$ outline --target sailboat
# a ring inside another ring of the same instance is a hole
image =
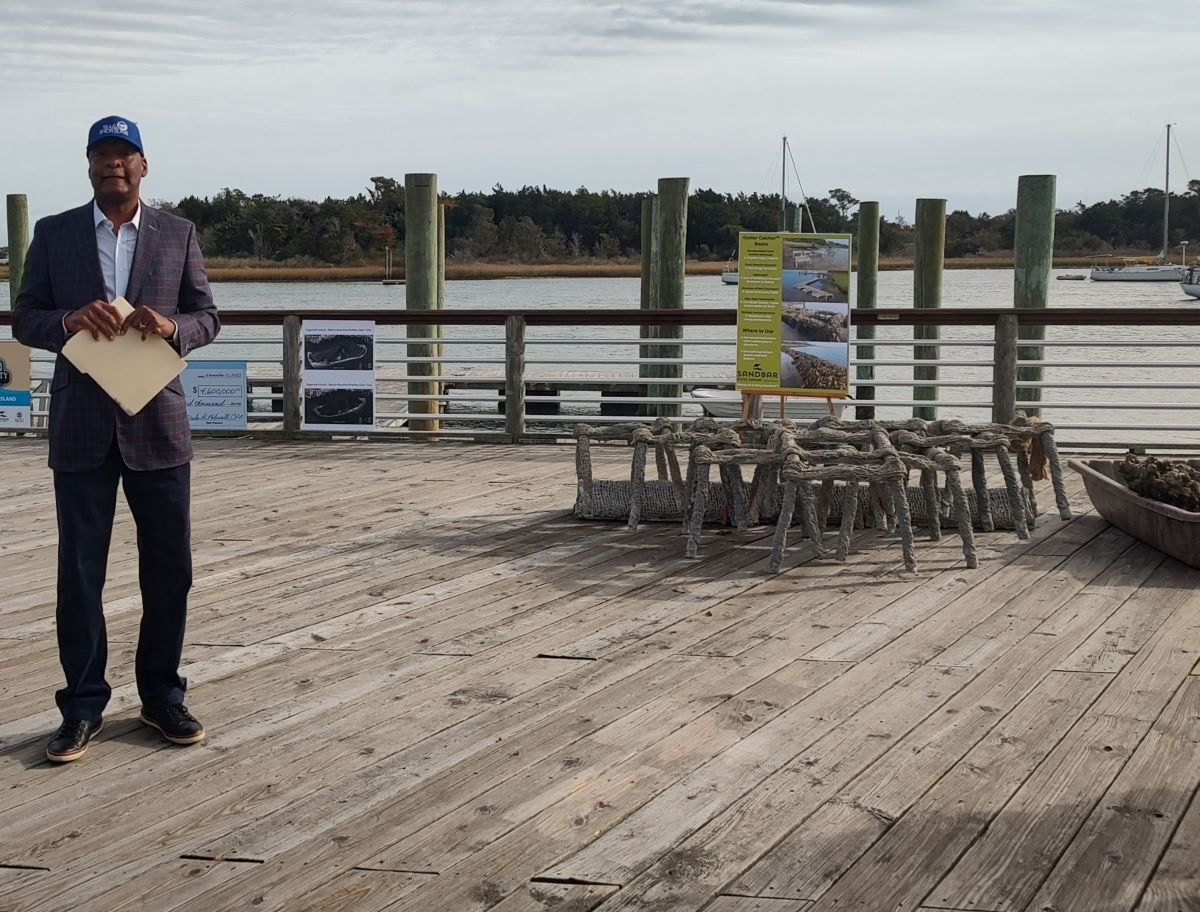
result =
[[[1168,264],[1169,224],[1171,123],[1166,126],[1166,166],[1164,186],[1163,227],[1163,245],[1162,250],[1155,264],[1144,264],[1128,258],[1101,257],[1101,262],[1090,270],[1090,279],[1097,281],[1183,281],[1183,267]]]
[[[785,135],[782,139],[783,156],[781,167],[781,200],[780,231],[785,232],[790,230],[787,217],[787,164],[790,157],[790,150],[788,140]],[[727,262],[721,273],[722,284],[737,285],[739,281],[739,271],[736,257],[731,257]],[[803,203],[797,206],[798,225],[796,230],[803,231],[804,214],[807,212],[812,232],[816,233],[816,226],[801,187]]]

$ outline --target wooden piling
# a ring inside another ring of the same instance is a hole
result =
[[[658,214],[655,220],[658,240],[657,296],[654,306],[661,309],[683,309],[686,247],[687,210],[690,178],[663,178],[658,181]],[[677,364],[651,364],[651,378],[682,378],[682,366]],[[650,387],[650,397],[677,398],[682,397],[682,386],[677,384],[655,384]],[[682,359],[683,348],[681,344],[659,344],[654,347],[654,357]],[[654,327],[651,337],[662,339],[682,339],[682,326]],[[678,417],[682,410],[680,404],[659,404],[655,410],[657,415],[665,417]]]
[[[438,261],[436,307],[439,311],[444,309],[445,305],[446,236],[445,202],[439,201],[438,205],[437,240],[438,246],[437,251]],[[436,338],[441,339],[443,334],[443,328],[440,324],[434,328]],[[439,341],[436,346],[436,357],[440,358],[443,353],[443,344]],[[441,363],[434,365],[436,374],[441,374]]]
[[[9,282],[10,306],[15,309],[16,301],[23,278],[26,253],[29,243],[28,205],[26,194],[8,194],[7,199],[7,228],[9,252]]]
[[[941,307],[945,241],[946,199],[917,199],[916,204],[914,255],[914,309],[937,309]],[[914,349],[914,360],[936,361],[939,356],[939,347],[916,345]],[[936,386],[920,386],[914,383],[913,399],[936,402],[938,397]],[[916,366],[914,370],[914,381],[935,381],[939,378],[937,366]],[[914,326],[914,337],[920,339],[938,339],[940,334],[938,326]],[[936,407],[916,406],[913,410],[914,417],[933,421],[938,416]]]
[[[1024,175],[1019,177],[1014,236],[1014,304],[1015,308],[1046,309],[1048,302],[1048,292],[1053,255],[1055,216],[1056,177],[1052,175]],[[1041,402],[1040,388],[1019,388],[1016,394],[1017,404],[1031,417],[1040,417],[1040,409],[1022,404]],[[1043,378],[1043,367],[1018,367],[1016,376],[1017,382],[1040,382]],[[1042,346],[1020,346],[1016,356],[1022,361],[1041,361],[1045,355]],[[1024,340],[1044,340],[1045,326],[1020,325],[1017,337]]]
[[[640,227],[641,239],[640,291],[640,308],[644,310],[652,308],[656,290],[653,280],[653,255],[654,235],[655,195],[649,194],[641,200],[641,223]]]
[[[856,308],[873,309],[877,307],[877,296],[880,231],[880,207],[877,201],[860,202],[858,214]],[[859,365],[856,370],[857,383],[855,393],[858,400],[874,400],[877,389],[872,385],[863,385],[861,381],[874,381],[874,370],[872,365]],[[875,338],[875,325],[866,324],[856,328],[856,337],[860,340]],[[874,419],[876,410],[874,406],[863,406],[855,408],[855,416],[859,419]],[[856,359],[868,360],[875,358],[875,348],[871,346],[857,346]]]
[[[436,174],[410,173],[405,175],[405,253],[406,309],[436,310],[438,300],[438,198]],[[409,416],[437,415],[440,411],[439,402],[430,400],[415,400],[408,403]],[[408,381],[408,395],[437,396],[440,384],[433,381]],[[434,358],[436,343],[410,343],[407,347],[407,358]],[[409,417],[409,428],[418,431],[437,431],[440,425],[438,419]],[[414,363],[410,360],[406,368],[409,376],[434,375],[436,366],[431,362]],[[436,327],[412,325],[407,328],[409,337],[436,338]]]
[[[649,194],[642,200],[641,211],[641,254],[640,277],[640,309],[645,310],[653,309],[657,295],[656,234],[657,197],[653,194]],[[653,357],[653,347],[639,344],[639,360]],[[649,364],[640,364],[638,372],[640,380],[653,377]],[[649,416],[655,413],[654,407],[643,404],[638,407],[637,411],[640,416]],[[651,327],[641,326],[638,331],[640,338],[645,339],[651,337]],[[641,388],[645,395],[649,395],[649,385]]]

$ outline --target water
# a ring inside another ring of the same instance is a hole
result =
[[[1046,349],[1047,360],[1091,362],[1085,367],[1046,367],[1044,380],[1088,384],[1088,388],[1044,390],[1043,401],[1067,403],[1068,407],[1047,409],[1044,416],[1061,424],[1125,424],[1130,422],[1185,427],[1185,431],[1142,433],[1137,438],[1146,442],[1200,444],[1195,411],[1162,408],[1163,403],[1200,405],[1198,390],[1138,390],[1107,388],[1115,382],[1195,383],[1196,372],[1188,368],[1142,369],[1111,366],[1114,360],[1154,362],[1195,358],[1187,349],[1149,347],[1138,343],[1163,340],[1200,343],[1200,334],[1192,327],[1047,327],[1049,340],[1124,340],[1125,346]],[[637,278],[541,278],[448,282],[447,308],[496,309],[574,308],[637,308],[640,296]],[[372,283],[231,283],[213,286],[219,308],[271,311],[403,309],[406,288]],[[530,327],[529,375],[636,375],[636,367],[585,363],[592,359],[633,357],[637,349],[631,345],[576,346],[567,340],[638,338],[633,327]],[[1123,308],[1195,306],[1176,283],[1103,283],[1050,280],[1049,307]],[[446,345],[445,356],[468,361],[443,365],[448,376],[503,376],[502,332],[496,327],[445,327],[445,338],[469,343]],[[1013,270],[950,270],[943,278],[944,307],[1011,307],[1013,302]],[[686,328],[685,339],[727,343],[687,346],[685,377],[732,380],[733,327]],[[204,355],[212,359],[264,358],[275,361],[251,366],[259,377],[278,372],[278,332],[256,327],[228,327]],[[737,287],[723,285],[717,276],[692,276],[685,280],[685,305],[690,308],[736,308]],[[940,402],[951,404],[941,412],[973,421],[989,418],[986,387],[940,389]],[[879,274],[879,307],[911,307],[913,272],[894,271]],[[907,386],[877,386],[879,400],[910,400],[912,367],[876,367],[876,381],[906,382]],[[990,380],[990,367],[941,366],[941,379],[980,383]],[[942,339],[991,341],[991,327],[954,327],[942,329]],[[990,352],[985,348],[945,347],[942,361],[989,360]],[[385,345],[381,376],[397,373],[403,349]],[[1062,440],[1113,440],[1110,431],[1073,430],[1060,433]],[[887,360],[911,359],[911,348],[878,346],[875,357]],[[883,326],[878,331],[879,340],[911,338],[912,328]],[[382,341],[403,339],[404,327],[379,327]],[[899,417],[912,413],[908,407],[881,408],[880,417]],[[1104,404],[1144,404],[1137,410],[1111,408]],[[7,283],[0,283],[0,301],[7,301]],[[546,340],[563,340],[562,344],[539,344]],[[1079,273],[1075,270],[1055,270],[1055,274]],[[229,345],[239,339],[251,344]]]

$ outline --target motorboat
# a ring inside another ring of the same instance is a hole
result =
[[[1064,274],[1056,276],[1056,279],[1062,281],[1082,281],[1088,278],[1085,274]]]
[[[1192,297],[1200,299],[1200,262],[1188,267],[1181,280],[1181,287],[1184,293]]]
[[[737,285],[739,282],[739,272],[737,260],[732,259],[727,262],[721,273],[721,280],[723,284],[730,285]]]
[[[716,418],[735,419],[741,418],[743,407],[743,397],[739,391],[713,388],[693,388],[690,395],[702,405],[706,415]],[[846,404],[846,400],[786,396],[784,400],[784,418],[796,422],[810,422],[830,416],[830,402],[835,416],[840,418]],[[762,395],[762,415],[769,420],[779,417],[780,398],[776,396]]]

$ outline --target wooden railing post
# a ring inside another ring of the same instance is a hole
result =
[[[283,321],[283,346],[282,350],[283,392],[282,410],[284,434],[289,438],[294,437],[301,427],[302,392],[301,387],[302,368],[301,353],[301,321],[298,315],[287,315]]]
[[[880,230],[880,210],[878,201],[860,202],[858,215],[857,266],[857,308],[874,310],[877,306],[877,294]],[[876,392],[874,385],[863,385],[862,381],[874,380],[874,370],[872,365],[859,365],[856,370],[857,383],[854,396],[860,400],[874,400]],[[856,328],[857,339],[862,340],[875,338],[875,325],[865,324]],[[860,406],[855,409],[855,419],[874,419],[876,410],[874,406]],[[875,348],[871,346],[857,346],[856,359],[869,360],[875,358]]]
[[[526,320],[522,315],[510,314],[505,318],[505,431],[513,443],[519,443],[525,432],[526,409],[525,400],[525,338]]]
[[[994,330],[992,408],[992,422],[1009,423],[1016,417],[1016,400],[1018,320],[1016,315],[1003,315],[998,318]]]
[[[7,199],[7,227],[9,254],[9,278],[10,308],[15,309],[17,296],[22,282],[26,253],[29,243],[28,209],[27,198],[24,194],[8,194]]]

